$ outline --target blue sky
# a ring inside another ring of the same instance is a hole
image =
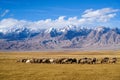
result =
[[[0,0],[0,11],[1,13],[5,11],[4,10],[8,9],[9,11],[9,13],[3,17],[1,18],[8,18],[10,17],[18,19],[33,20],[33,21],[35,20],[51,18],[55,19],[56,18],[60,16],[66,16],[68,17],[77,16],[79,17],[82,13],[84,10],[92,8],[95,9],[106,8],[106,7],[118,9],[120,8],[120,0]]]
[[[77,16],[77,18],[81,18],[85,11],[89,9],[93,9],[93,11],[96,10],[107,8],[114,9],[114,10],[116,9],[117,11],[110,12],[112,13],[114,12],[115,14],[113,18],[112,16],[112,20],[114,20],[114,22],[109,21],[110,24],[113,25],[117,23],[119,23],[120,17],[119,8],[120,10],[120,0],[0,0],[0,20],[6,19],[9,18],[20,20],[32,21],[36,21],[50,19],[54,20],[59,18],[61,16],[65,16],[64,19],[66,19],[68,18]],[[112,23],[114,24],[111,24]]]

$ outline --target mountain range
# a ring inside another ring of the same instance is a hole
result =
[[[87,49],[95,49],[93,50],[100,49],[120,49],[120,30],[119,28],[115,28],[101,27],[91,28],[77,27],[74,25],[68,25],[67,27],[59,28],[42,29],[38,29],[34,30],[26,27],[17,28],[7,29],[1,29],[0,27],[0,50],[21,50],[25,51],[32,50],[46,50],[48,49],[53,50],[72,49],[78,49],[78,50],[82,49],[86,50]]]

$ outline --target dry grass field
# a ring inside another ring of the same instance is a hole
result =
[[[0,52],[0,80],[120,80],[120,51],[80,51],[63,51],[59,52],[56,51],[52,52]],[[118,58],[118,62],[115,64],[33,64],[27,63],[29,64],[23,63],[16,63],[17,59],[26,58],[44,58],[42,57],[53,58],[70,57],[74,58],[89,57],[95,57],[99,59],[106,57],[116,57]]]

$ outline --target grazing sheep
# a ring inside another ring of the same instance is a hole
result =
[[[109,63],[109,57],[106,57],[101,60],[101,64],[104,63]]]
[[[57,63],[62,64],[65,62],[63,60],[67,58],[59,58],[61,59],[57,59]]]
[[[93,64],[93,62],[92,58],[87,58],[87,63],[89,64]]]
[[[99,61],[98,60],[97,58],[89,58],[85,57],[83,58],[78,59],[74,58],[40,58],[36,59],[38,58],[27,59],[23,59],[17,60],[17,62],[28,63],[41,63],[54,64],[74,64],[72,63],[81,64],[95,64]],[[105,57],[101,60],[99,60],[101,64],[106,63],[116,63],[117,62],[117,58],[115,57],[110,59],[109,57]]]
[[[73,58],[72,61],[72,63],[77,63],[77,59],[75,58]]]
[[[116,63],[117,59],[118,58],[113,58],[109,60],[109,63]]]
[[[61,62],[63,64],[69,63],[68,62],[68,58],[64,58]]]
[[[37,61],[38,63],[42,63],[42,59],[38,59]]]
[[[87,63],[88,62],[87,59],[89,58],[86,57],[84,58],[79,59],[78,63],[83,64]]]
[[[55,60],[57,59],[52,58],[50,59],[49,60],[51,64],[55,64]]]
[[[29,60],[26,60],[26,63],[31,63],[31,60],[27,59]]]
[[[33,58],[32,61],[32,63],[37,63],[37,59],[35,58]]]
[[[42,61],[42,63],[50,63],[49,59],[47,58],[43,58]]]
[[[93,57],[92,64],[96,64],[97,60],[98,59],[94,58]]]
[[[28,60],[26,59],[21,59],[21,62],[24,63]]]

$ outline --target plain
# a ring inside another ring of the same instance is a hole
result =
[[[44,52],[0,52],[0,80],[120,80],[120,51],[62,51],[56,52],[58,51],[53,51],[47,52],[48,51]],[[33,64],[27,63],[29,64],[23,63],[16,63],[17,59],[28,58],[47,58],[45,57],[49,58],[53,58],[68,57],[76,58],[89,57],[95,57],[99,59],[100,60],[105,57],[111,57],[109,58],[116,57],[117,57],[118,60],[116,64]]]

